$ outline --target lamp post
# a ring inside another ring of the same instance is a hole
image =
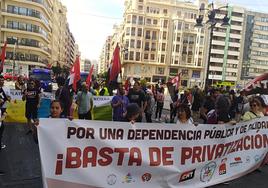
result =
[[[217,23],[221,23],[221,26],[224,27],[230,26],[229,21],[230,19],[227,14],[225,15],[223,19],[220,19],[216,18],[216,14],[222,9],[224,8],[227,9],[228,7],[228,5],[221,7],[220,7],[216,9],[215,10],[213,2],[211,5],[211,9],[202,8],[198,9],[201,11],[199,12],[207,10],[208,12],[208,16],[207,14],[208,20],[205,24],[207,24],[210,26],[210,30],[209,47],[208,56],[208,60],[206,68],[205,87],[205,88],[210,85],[209,76],[209,68],[211,60],[211,53],[213,37],[214,28],[215,28]],[[198,28],[203,28],[204,26],[203,22],[204,16],[205,15],[198,15],[200,16],[196,19],[196,23],[195,27]]]

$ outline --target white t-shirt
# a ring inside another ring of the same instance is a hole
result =
[[[4,86],[2,87],[4,92],[5,92],[6,97],[9,97],[10,95],[10,88]],[[7,100],[2,106],[2,108],[7,108]]]

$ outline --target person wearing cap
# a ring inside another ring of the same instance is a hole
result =
[[[127,107],[126,109],[127,111],[125,119],[126,122],[131,122],[133,123],[138,121],[141,111],[141,108],[137,105],[139,104],[134,103],[130,103]]]
[[[93,106],[93,98],[92,94],[88,91],[88,87],[86,83],[87,82],[83,82],[81,86],[81,91],[78,92],[77,97],[76,104],[77,102],[78,108],[78,115],[79,119],[82,119],[91,120],[92,118],[91,114],[91,110]]]

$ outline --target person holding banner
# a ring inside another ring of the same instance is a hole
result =
[[[125,122],[130,122],[134,124],[136,122],[138,122],[140,116],[141,110],[139,106],[137,105],[139,104],[134,103],[130,103],[127,107],[127,113],[126,115]]]
[[[129,102],[128,98],[124,95],[125,93],[122,85],[120,84],[118,87],[117,91],[117,95],[112,98],[111,105],[113,109],[113,121],[124,121],[127,111],[127,107],[129,103]]]
[[[242,120],[243,121],[247,121],[257,118],[263,117],[264,115],[262,111],[261,110],[261,102],[254,97],[250,100],[249,105],[250,103],[250,111],[248,111],[243,115]]]
[[[24,90],[22,94],[22,100],[25,101],[26,99],[25,112],[25,116],[27,119],[27,124],[29,129],[27,133],[26,134],[34,133],[34,127],[32,121],[35,122],[39,120],[37,119],[38,113],[38,109],[40,106],[41,95],[40,97],[41,92],[36,83],[34,79],[30,79],[27,85],[27,89]]]
[[[185,104],[183,104],[183,103],[179,105],[177,109],[177,124],[193,124],[193,120],[191,116],[191,111],[189,105]]]
[[[76,102],[78,106],[78,115],[79,119],[83,119],[90,120],[92,119],[91,112],[93,105],[93,95],[88,91],[88,87],[86,83],[87,82],[83,82],[81,88],[81,92],[80,90],[77,94],[77,98]]]

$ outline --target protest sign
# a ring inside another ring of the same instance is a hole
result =
[[[140,187],[153,188],[168,187],[172,188],[183,187],[206,187],[234,179],[242,176],[260,167],[264,160],[268,150],[268,118],[264,117],[232,126],[226,124],[216,125],[211,125],[201,124],[197,126],[191,124],[187,125],[173,124],[154,124],[138,123],[133,125],[127,122],[84,121],[80,120],[71,121],[63,119],[41,119],[38,129],[39,146],[40,150],[44,184],[46,188],[70,187],[83,188],[91,188],[112,187],[117,188],[128,187],[132,188]]]

